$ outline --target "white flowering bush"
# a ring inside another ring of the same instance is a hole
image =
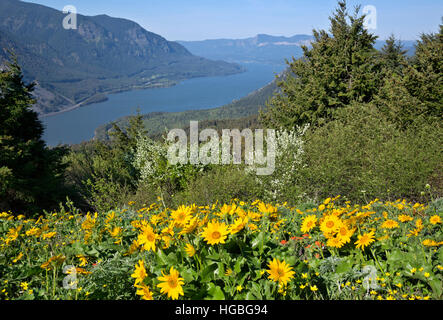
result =
[[[138,138],[137,145],[133,164],[140,172],[140,181],[160,182],[163,178],[163,169],[161,168],[165,166],[166,158],[166,154],[167,150],[164,144],[152,140],[146,136]]]
[[[161,188],[165,184],[173,185],[177,190],[177,191],[185,187],[185,186],[195,174],[204,170],[206,166],[198,164],[197,165],[185,164],[170,164],[168,161],[168,153],[169,143],[166,141],[154,141],[146,136],[141,136],[138,140],[133,164],[135,168],[139,170],[140,174],[140,182],[151,184]]]
[[[266,176],[258,176],[257,178],[259,183],[265,186],[266,196],[271,200],[278,200],[279,195],[287,194],[289,192],[295,192],[297,179],[297,170],[303,166],[304,142],[303,138],[310,125],[306,125],[302,127],[297,127],[293,130],[277,130],[275,137],[275,169],[272,175]],[[302,197],[305,195],[299,193],[297,196]]]

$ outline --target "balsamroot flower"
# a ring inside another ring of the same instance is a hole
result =
[[[157,279],[162,282],[156,286],[161,289],[161,293],[166,293],[168,297],[168,298],[172,298],[173,300],[177,300],[179,296],[180,295],[184,295],[183,289],[182,286],[184,283],[184,279],[179,277],[179,272],[172,267],[171,266],[169,273],[170,274],[165,275],[162,270],[162,276]]]
[[[211,245],[221,243],[225,243],[225,239],[226,239],[228,234],[229,234],[228,228],[226,224],[217,222],[213,221],[215,222],[209,222],[207,227],[203,230],[202,235],[204,239],[207,243]]]
[[[266,270],[269,274],[268,278],[272,280],[281,284],[286,285],[289,280],[292,279],[295,273],[296,272],[292,271],[292,267],[287,264],[284,260],[281,262],[277,259],[274,258],[274,260],[268,264],[269,270]]]

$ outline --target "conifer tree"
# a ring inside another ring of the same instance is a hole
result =
[[[403,49],[403,46],[401,42],[396,40],[395,36],[393,34],[387,39],[385,44],[380,51],[380,56],[384,70],[385,69],[385,73],[394,72],[398,74],[403,74],[403,70],[408,64],[406,57],[406,53],[407,51]]]
[[[404,129],[416,122],[419,126],[418,120],[431,121],[441,125],[443,113],[443,26],[440,26],[440,32],[436,34],[422,34],[421,39],[416,45],[416,52],[409,64],[403,65],[401,53],[398,49],[391,46],[389,58],[384,60],[387,72],[382,86],[377,96],[374,100],[378,108],[383,112],[399,127]],[[395,66],[395,61],[401,62]],[[385,62],[390,60],[390,64]]]
[[[408,69],[406,75],[405,86],[412,96],[417,98],[423,103],[422,110],[425,116],[433,117],[441,122],[443,114],[443,29],[443,25],[439,25],[439,33],[422,34],[421,39],[416,46],[416,52],[412,62],[412,67]]]
[[[260,113],[260,119],[262,123],[270,127],[281,127],[289,129],[305,123],[322,124],[331,119],[335,109],[343,107],[353,102],[370,102],[378,90],[381,65],[373,45],[377,37],[367,31],[364,26],[365,15],[359,15],[359,7],[356,7],[353,16],[348,13],[346,1],[340,1],[336,11],[330,19],[330,32],[313,30],[314,40],[311,48],[303,47],[304,54],[302,58],[288,62],[290,67],[288,76],[279,83],[279,92],[273,97],[265,110]]]
[[[11,210],[15,213],[23,213],[31,215],[42,209],[50,209],[58,205],[58,200],[64,199],[63,188],[63,175],[65,167],[61,160],[67,149],[62,148],[48,149],[42,139],[43,127],[36,113],[31,108],[35,101],[31,95],[35,84],[25,84],[20,66],[18,64],[14,55],[12,63],[8,63],[0,73],[0,210]]]

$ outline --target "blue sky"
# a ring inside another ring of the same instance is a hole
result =
[[[135,21],[148,30],[161,35],[169,40],[198,40],[224,38],[246,38],[261,33],[275,35],[290,36],[296,34],[311,34],[313,29],[329,29],[329,23],[328,18],[337,5],[337,0],[26,0],[32,2],[42,4],[60,10],[67,5],[74,5],[80,14],[88,15],[107,14],[114,17],[126,18]],[[347,0],[351,8],[358,4],[375,6],[377,10],[377,29],[371,31],[384,40],[392,33],[402,40],[414,40],[418,38],[421,32],[436,32],[443,16],[443,0]]]

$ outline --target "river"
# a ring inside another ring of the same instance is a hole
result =
[[[73,144],[92,139],[96,128],[124,116],[136,114],[137,107],[142,114],[160,111],[173,112],[191,110],[214,108],[230,103],[232,100],[239,99],[271,82],[286,66],[282,65],[250,63],[242,63],[247,71],[237,75],[197,78],[183,81],[174,86],[166,88],[154,88],[117,93],[108,95],[108,100],[78,108],[67,112],[41,118],[45,129],[43,138],[49,147],[61,144]]]

